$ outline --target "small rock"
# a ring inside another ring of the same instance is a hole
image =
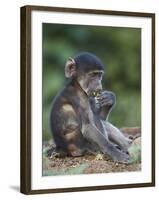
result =
[[[119,163],[116,162],[115,165],[116,167],[119,166]]]
[[[103,160],[103,155],[101,154],[97,154],[95,158],[95,160],[99,161],[97,160]]]

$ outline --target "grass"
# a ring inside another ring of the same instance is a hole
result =
[[[141,145],[132,145],[129,150],[129,152],[131,156],[130,157],[130,161],[129,162],[130,164],[139,163],[141,162]]]
[[[101,158],[101,154],[97,154],[96,157],[89,157],[85,156],[77,158],[78,159],[72,158],[67,158],[69,157],[59,159],[54,157],[51,159],[47,157],[47,151],[48,147],[43,148],[43,176],[49,176],[66,175],[70,175],[85,174],[90,172],[93,173],[107,173],[113,171],[111,172],[130,171],[136,171],[140,169],[141,165],[141,138],[137,138],[129,149],[130,156],[130,160],[128,164],[124,164],[120,163],[118,165],[114,165],[114,162],[107,160],[103,159],[103,155]],[[101,171],[101,169],[103,170],[105,171]]]
[[[87,168],[89,164],[87,163],[85,163],[78,166],[74,167],[68,169],[68,168],[57,170],[51,171],[53,170],[43,170],[43,176],[49,176],[64,175],[70,175],[83,174],[83,171]]]

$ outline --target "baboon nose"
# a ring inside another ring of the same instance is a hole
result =
[[[101,84],[97,86],[96,89],[97,91],[101,91],[102,89],[102,85]]]

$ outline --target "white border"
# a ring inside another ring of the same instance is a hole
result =
[[[146,183],[151,182],[151,110],[151,18],[131,17],[106,15],[84,14],[72,13],[68,13],[37,11],[32,11],[32,31],[31,35],[32,39],[32,86],[32,119],[31,142],[32,140],[31,148],[32,150],[31,155],[31,181],[32,179],[31,187],[33,190],[40,189],[50,189],[61,188],[78,187],[91,186],[110,185],[123,184],[142,183]],[[42,107],[42,39],[42,23],[76,24],[91,25],[103,26],[124,27],[131,27],[142,28],[142,98],[142,168],[141,172],[114,173],[104,174],[82,175],[62,176],[58,176],[42,177]]]

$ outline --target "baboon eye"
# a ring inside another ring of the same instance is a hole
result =
[[[97,72],[94,72],[93,71],[92,76],[97,76],[101,73]]]

